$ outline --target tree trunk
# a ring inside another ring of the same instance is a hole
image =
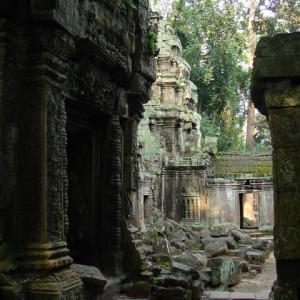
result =
[[[255,123],[255,108],[253,103],[250,98],[249,101],[247,112],[247,117],[246,138],[246,150],[249,151],[253,151],[254,145]],[[249,0],[250,11],[249,20],[249,53],[249,64],[252,68],[254,56],[255,40],[255,33],[252,27],[253,27],[252,22],[253,24],[255,14],[256,4],[256,0]]]

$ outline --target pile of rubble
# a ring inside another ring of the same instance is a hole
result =
[[[262,270],[262,266],[269,254],[273,249],[273,241],[259,237],[254,238],[244,233],[231,224],[216,225],[209,228],[186,226],[171,220],[162,220],[150,227],[144,232],[130,225],[128,237],[131,241],[132,249],[128,249],[132,254],[127,267],[132,271],[122,282],[120,298],[129,298],[169,300],[195,300],[200,299],[204,290],[214,290],[225,291],[245,277],[253,277]]]

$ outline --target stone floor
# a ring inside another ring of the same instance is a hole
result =
[[[217,291],[205,291],[201,297],[201,300],[266,300],[270,299],[269,294],[270,296],[272,286],[276,277],[276,272],[275,259],[273,253],[271,253],[264,265],[261,273],[256,275],[254,279],[250,279],[244,278],[240,283],[233,287],[232,286],[233,292]]]
[[[254,293],[234,292],[229,292],[209,291],[205,291],[201,297],[201,300],[268,300],[269,298],[270,291],[266,291],[258,293]]]

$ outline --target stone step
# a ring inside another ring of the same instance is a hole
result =
[[[201,297],[201,300],[268,300],[269,298],[270,291],[266,291],[259,293],[254,293],[234,292],[230,292],[210,291],[205,291]]]

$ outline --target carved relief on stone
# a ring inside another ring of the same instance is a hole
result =
[[[279,110],[277,109],[273,109],[269,110],[269,116],[271,127],[272,138],[272,142],[275,148],[281,148],[294,147],[300,151],[300,108],[293,107],[295,108],[283,108]]]
[[[82,282],[78,276],[74,271],[69,269],[69,270],[60,271],[47,276],[42,277],[28,284],[26,288],[26,294],[29,299],[40,300],[50,297],[54,299],[69,300],[82,300],[84,293],[84,288]]]
[[[115,82],[113,82],[111,78],[107,72],[101,71],[93,65],[89,63],[83,63],[83,62],[78,65],[76,64],[73,65],[74,68],[72,73],[71,71],[68,81],[69,89],[71,95],[79,100],[83,101],[85,105],[87,105],[94,109],[111,115],[114,109],[116,94],[117,87]]]
[[[275,149],[273,156],[274,157],[275,177],[276,191],[288,191],[299,190],[300,183],[300,179],[298,175],[300,171],[300,167],[299,163],[300,157],[300,153],[294,148],[290,148],[284,149],[285,148]]]
[[[65,181],[66,171],[66,164],[67,160],[66,153],[66,134],[65,130],[66,124],[66,112],[62,97],[59,95],[59,91],[48,89],[46,101],[47,103],[47,112],[48,116],[47,121],[47,180],[48,193],[47,198],[48,228],[48,237],[50,241],[60,241],[64,239],[64,219],[66,216],[66,212],[64,207],[65,201],[65,191],[62,183]]]

